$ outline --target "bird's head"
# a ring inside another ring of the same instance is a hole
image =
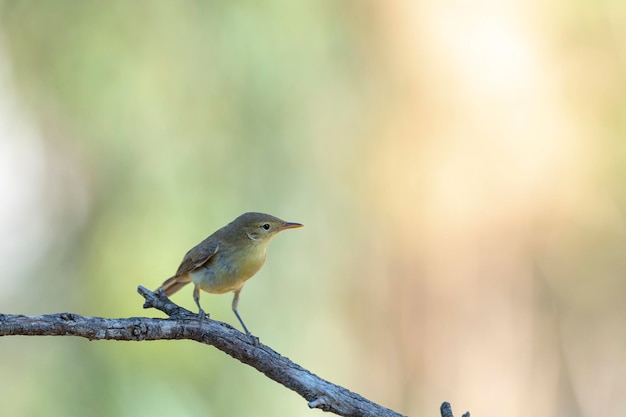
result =
[[[231,224],[235,229],[242,230],[250,240],[258,242],[269,242],[275,235],[284,230],[302,227],[303,225],[299,223],[287,222],[271,215],[262,213],[253,212],[249,212],[243,214],[234,220]]]

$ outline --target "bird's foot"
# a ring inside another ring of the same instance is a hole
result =
[[[255,336],[248,332],[247,331],[247,336],[250,340],[251,343],[256,347],[257,347],[260,345],[260,341],[259,337]]]
[[[209,319],[211,314],[205,313],[203,309],[200,309],[198,315],[200,325],[202,325],[206,317],[206,319]]]

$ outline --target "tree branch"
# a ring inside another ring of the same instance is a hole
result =
[[[227,324],[206,318],[201,324],[198,315],[171,302],[164,294],[152,292],[139,285],[138,291],[145,299],[144,308],[155,308],[169,315],[168,319],[138,317],[128,318],[105,318],[84,316],[71,313],[63,313],[35,316],[0,314],[0,336],[18,335],[33,336],[76,336],[94,340],[107,340],[130,341],[187,339],[213,346],[245,364],[250,365],[273,380],[296,392],[306,399],[310,408],[317,408],[343,416],[370,416],[399,417],[401,414],[381,406],[357,394],[323,379],[313,374],[260,342],[255,338],[251,338]],[[445,402],[440,410],[444,417]]]

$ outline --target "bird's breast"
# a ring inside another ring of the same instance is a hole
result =
[[[192,272],[191,274],[193,282],[200,286],[201,289],[210,293],[223,293],[236,290],[261,269],[265,261],[266,255],[265,248],[258,245],[254,245],[248,248],[235,250],[225,250],[217,253],[212,261],[207,265]]]
[[[251,247],[238,251],[231,256],[234,258],[233,264],[235,274],[239,276],[244,280],[246,280],[250,278],[260,270],[264,263],[266,258],[266,253],[265,248],[261,245],[252,245]]]

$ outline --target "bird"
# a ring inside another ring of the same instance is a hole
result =
[[[201,322],[204,318],[205,313],[200,304],[200,290],[213,294],[221,294],[233,292],[232,309],[247,335],[251,336],[250,332],[243,321],[237,310],[241,291],[246,282],[262,268],[266,259],[266,251],[271,240],[279,233],[284,230],[303,227],[301,223],[287,222],[268,214],[256,212],[248,212],[241,215],[225,226],[216,231],[186,253],[175,275],[164,281],[157,291],[169,296],[173,294],[189,283],[194,283],[193,298],[199,310],[198,314]]]

